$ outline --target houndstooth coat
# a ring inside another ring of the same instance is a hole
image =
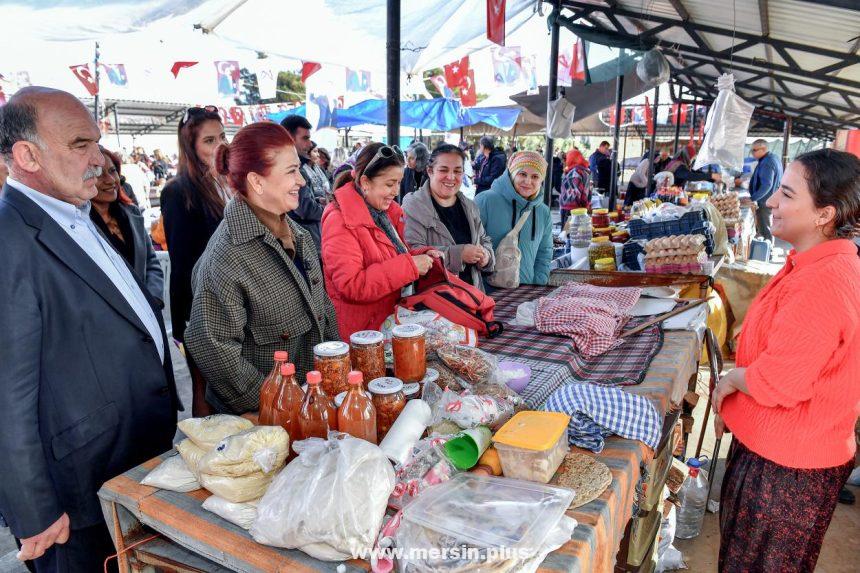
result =
[[[190,322],[185,334],[185,342],[188,350],[207,381],[207,400],[219,409],[236,414],[259,410],[259,389],[273,365],[274,350],[286,350],[295,366],[300,384],[307,372],[313,369],[313,347],[324,340],[339,340],[334,307],[326,292],[317,249],[309,233],[288,218],[295,238],[297,258],[302,260],[307,276],[307,281],[277,240],[240,198],[228,202],[223,220],[215,232],[193,272],[192,285],[194,293]]]

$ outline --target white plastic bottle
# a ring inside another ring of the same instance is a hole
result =
[[[678,494],[681,505],[677,513],[677,523],[675,537],[682,539],[690,539],[700,535],[707,503],[708,491],[708,482],[701,469],[701,462],[695,458],[690,458],[687,463],[689,467],[689,475]]]

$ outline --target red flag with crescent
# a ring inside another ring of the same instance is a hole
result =
[[[487,0],[487,38],[491,41],[501,46],[505,46],[505,24],[506,0]]]

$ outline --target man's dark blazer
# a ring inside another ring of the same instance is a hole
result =
[[[0,510],[17,538],[26,538],[42,532],[65,512],[69,515],[72,530],[96,525],[104,520],[96,492],[105,481],[171,447],[179,406],[164,326],[157,310],[166,357],[162,365],[155,343],[141,321],[109,278],[58,224],[26,195],[7,184],[0,198],[0,425]]]

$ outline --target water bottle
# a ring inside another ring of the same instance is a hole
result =
[[[690,539],[698,536],[701,531],[708,498],[708,482],[701,469],[701,461],[695,458],[690,458],[687,463],[689,467],[689,475],[678,494],[681,505],[677,515],[677,524],[675,538]]]

